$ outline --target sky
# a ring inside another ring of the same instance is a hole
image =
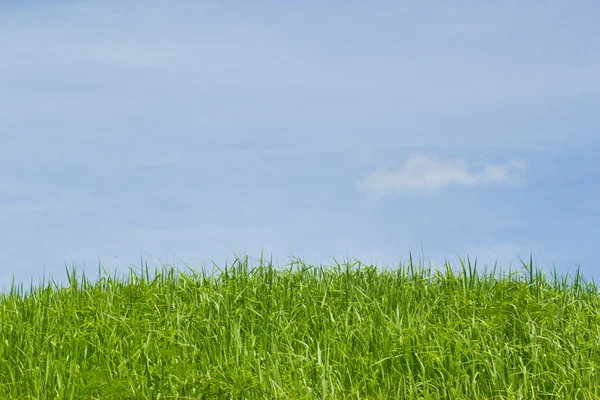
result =
[[[230,266],[236,255],[247,254],[254,266],[262,253],[278,267],[298,258],[311,265],[329,265],[347,260],[394,268],[410,258],[436,269],[449,262],[453,270],[460,270],[459,258],[477,259],[478,269],[523,270],[519,257],[545,273],[573,276],[578,267],[585,280],[598,282],[598,239],[600,235],[600,123],[600,27],[597,22],[600,4],[594,1],[416,2],[328,2],[58,1],[0,1],[0,271],[0,290],[9,290],[13,280],[26,288],[51,279],[63,285],[72,266],[97,279],[99,263],[110,273],[128,274],[130,267],[171,265],[183,270]]]

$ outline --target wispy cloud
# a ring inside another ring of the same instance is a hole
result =
[[[469,186],[488,184],[500,184],[512,186],[522,184],[524,180],[520,173],[526,170],[525,163],[518,161],[512,161],[503,165],[485,164],[482,172],[473,172],[469,171],[467,164],[463,159],[450,160],[446,161],[418,154],[410,157],[406,162],[403,167],[397,170],[379,170],[369,175],[357,185],[359,189],[370,194],[382,195],[403,192],[423,192],[430,193],[438,191],[452,185]]]

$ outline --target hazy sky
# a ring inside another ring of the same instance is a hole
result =
[[[0,1],[0,244],[3,260],[0,272],[0,289],[9,288],[13,276],[27,288],[49,276],[62,283],[73,264],[96,279],[99,259],[110,272],[127,273],[127,265],[171,263],[179,268],[231,264],[234,251],[257,259],[262,249],[280,267],[296,256],[310,263],[328,264],[349,258],[392,267],[412,256],[441,269],[446,258],[458,270],[458,256],[477,258],[479,267],[496,262],[504,269],[520,270],[520,261],[533,253],[535,267],[572,275],[579,264],[585,279],[599,281],[598,258],[600,231],[600,51],[599,2],[505,1],[493,6],[484,2],[337,2],[63,1]]]

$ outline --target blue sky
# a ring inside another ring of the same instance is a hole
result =
[[[99,259],[109,271],[128,272],[127,265],[171,263],[179,268],[231,264],[234,251],[257,259],[262,249],[279,266],[291,261],[291,254],[311,263],[330,264],[331,257],[395,266],[412,255],[440,268],[446,259],[458,270],[458,256],[477,258],[479,267],[496,262],[505,270],[519,270],[521,258],[532,256],[538,269],[572,274],[578,265],[586,279],[598,281],[598,239],[600,235],[600,121],[600,33],[597,2],[413,2],[264,2],[104,1],[0,2],[0,239],[3,259],[0,286],[9,288],[13,276],[27,288],[47,276],[64,283],[66,266],[74,265],[96,278]]]

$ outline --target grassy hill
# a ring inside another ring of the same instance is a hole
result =
[[[15,286],[0,298],[0,398],[13,399],[239,399],[600,399],[600,297],[594,284],[586,284],[578,272],[572,283],[555,275],[551,280],[525,263],[523,273],[494,278],[495,274],[478,274],[470,261],[461,264],[460,272],[453,272],[448,264],[444,273],[408,263],[395,269],[381,269],[356,262],[336,263],[330,267],[314,267],[297,260],[280,269],[262,260],[256,268],[249,265],[247,256],[214,274],[183,272],[169,266],[150,274],[148,267],[123,279],[105,274],[93,283],[72,268],[67,289],[53,283],[32,288],[27,292]]]

